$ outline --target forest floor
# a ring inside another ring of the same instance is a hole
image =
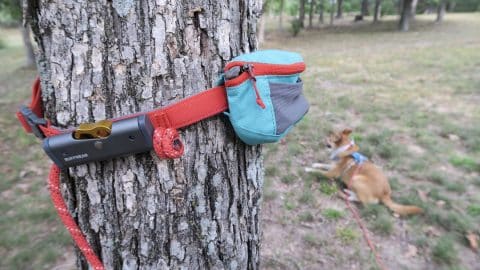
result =
[[[409,33],[396,32],[396,18],[390,17],[375,25],[365,22],[353,24],[349,17],[334,27],[325,27],[302,31],[297,38],[273,29],[274,20],[269,21],[270,30],[261,48],[276,48],[300,52],[306,60],[307,70],[303,75],[305,91],[311,105],[309,113],[283,143],[265,146],[265,180],[262,216],[263,230],[262,269],[375,269],[375,263],[358,227],[344,203],[337,195],[340,185],[314,174],[305,173],[304,168],[314,162],[328,162],[322,140],[330,130],[351,127],[362,152],[383,169],[390,179],[394,201],[419,205],[425,209],[425,215],[397,219],[382,205],[365,207],[357,205],[382,258],[389,269],[480,269],[480,254],[471,250],[467,235],[480,233],[480,105],[480,14],[447,14],[442,24],[434,24],[434,16],[418,16]],[[17,106],[29,98],[29,88],[36,71],[22,67],[24,54],[19,33],[14,29],[0,29],[0,199],[0,269],[74,269],[73,249],[67,232],[60,223],[50,202],[46,185],[48,162],[36,139],[24,133],[14,117]]]

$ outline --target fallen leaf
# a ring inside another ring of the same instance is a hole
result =
[[[422,202],[426,202],[428,200],[427,195],[429,193],[421,190],[417,190],[419,197],[420,198]]]
[[[478,249],[478,240],[479,240],[477,235],[471,232],[469,232],[468,234],[467,232],[466,238],[468,239],[470,246],[471,249],[475,251]]]
[[[408,248],[407,252],[404,255],[404,257],[408,258],[415,257],[417,254],[418,250],[416,246],[410,244],[409,243]]]

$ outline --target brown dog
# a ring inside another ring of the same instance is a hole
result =
[[[391,188],[385,175],[367,159],[358,153],[359,148],[349,136],[353,130],[345,128],[342,132],[330,134],[325,141],[327,147],[331,152],[330,158],[336,162],[332,165],[317,163],[313,164],[311,168],[306,168],[306,172],[318,171],[330,179],[339,178],[352,190],[345,189],[347,199],[351,201],[359,201],[364,204],[381,202],[394,212],[403,215],[423,213],[422,209],[416,206],[402,205],[393,202],[391,198]]]

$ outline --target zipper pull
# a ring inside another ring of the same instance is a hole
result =
[[[253,65],[251,64],[245,64],[243,68],[246,70],[250,77],[252,81],[253,86],[255,91],[256,97],[256,103],[263,109],[267,108],[266,107],[266,106],[261,98],[261,97],[257,88],[256,83],[256,79],[253,70]]]

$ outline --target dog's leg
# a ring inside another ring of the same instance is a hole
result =
[[[318,163],[313,163],[312,166],[312,168],[322,169],[329,170],[334,166],[330,164]]]
[[[353,201],[355,202],[359,201],[358,197],[357,197],[356,193],[348,189],[344,189],[344,193],[346,194],[347,198],[349,201]]]

